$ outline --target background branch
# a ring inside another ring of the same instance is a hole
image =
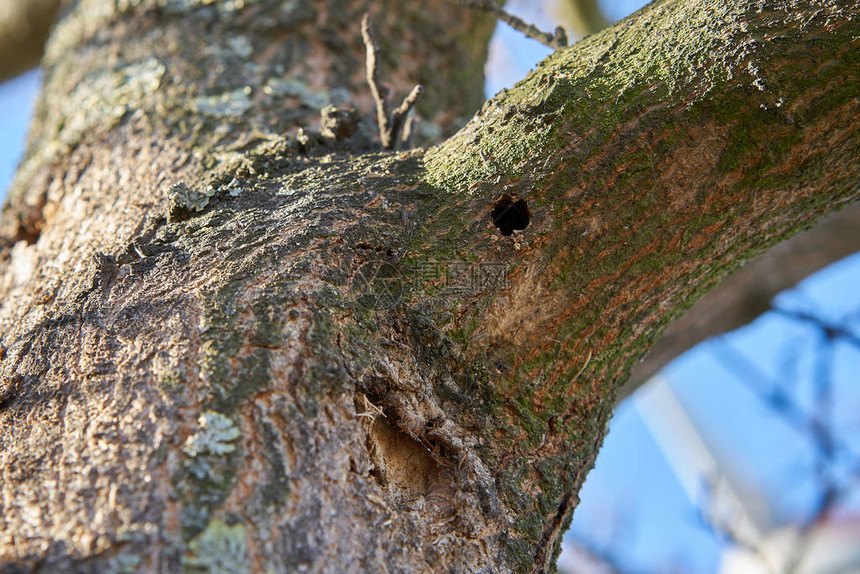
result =
[[[390,89],[380,83],[379,65],[380,47],[374,36],[369,14],[365,14],[362,20],[361,29],[362,36],[366,49],[366,66],[367,80],[376,104],[377,116],[380,137],[383,148],[392,150],[396,145],[404,120],[411,110],[417,103],[423,92],[422,85],[416,85],[397,108],[391,114],[388,99]]]
[[[452,0],[461,5],[474,10],[488,13],[529,37],[538,41],[551,48],[556,49],[565,48],[568,44],[567,34],[562,27],[557,27],[553,34],[542,31],[534,25],[528,23],[501,8],[491,0]]]
[[[26,2],[11,0],[3,0],[0,4],[0,81],[4,81],[38,65],[47,38],[55,19],[58,7],[58,0],[30,0]]]
[[[555,0],[555,10],[559,17],[569,28],[576,37],[584,37],[595,33],[609,26],[610,22],[603,12],[597,0]]]

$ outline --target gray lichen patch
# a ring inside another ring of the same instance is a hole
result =
[[[187,438],[183,449],[186,456],[182,469],[174,475],[173,479],[176,483],[183,504],[181,518],[186,540],[198,535],[207,528],[211,527],[210,521],[215,510],[221,507],[229,494],[236,476],[236,467],[239,455],[237,451],[238,445],[234,443],[239,437],[241,433],[230,418],[214,411],[206,411],[198,417],[198,429]]]
[[[138,570],[141,562],[141,556],[130,554],[119,554],[109,560],[106,568],[107,572],[114,574],[133,574],[139,571]]]
[[[115,3],[96,0],[80,0],[75,10],[57,23],[46,47],[43,65],[48,65],[60,59],[71,51],[85,38],[90,36],[97,30],[104,27],[115,14]]]
[[[223,15],[228,15],[242,10],[249,5],[260,3],[260,0],[168,0],[163,4],[163,9],[169,13],[179,14],[209,6],[213,6]]]
[[[331,98],[329,94],[322,92],[313,91],[307,84],[297,80],[270,78],[265,84],[263,89],[264,93],[270,96],[282,97],[285,96],[297,98],[302,105],[308,108],[315,109],[321,109],[331,103]]]
[[[249,58],[253,53],[253,45],[246,36],[235,36],[227,40],[229,48],[238,56],[242,58]]]
[[[230,418],[213,411],[206,411],[198,417],[199,431],[188,437],[184,450],[189,456],[194,457],[209,455],[219,456],[233,452],[236,448],[232,442],[242,434]]]
[[[224,190],[228,195],[232,197],[236,197],[243,193],[245,189],[242,184],[237,178],[233,178],[225,187]]]
[[[239,574],[248,572],[247,548],[245,527],[241,524],[230,526],[221,520],[215,518],[199,536],[189,542],[187,552],[183,559],[184,573],[229,574]]]
[[[256,25],[261,26],[287,26],[313,20],[316,15],[316,11],[311,0],[284,0],[275,8],[278,2],[269,0],[149,0],[160,2],[161,9],[166,13],[178,15],[199,11],[201,16],[210,18],[219,17],[228,17],[236,14],[248,7],[266,2],[274,9],[268,9],[265,17],[256,19]]]
[[[143,108],[145,100],[158,89],[165,72],[165,66],[156,58],[149,59],[116,69],[99,72],[97,76],[82,82],[62,101],[61,117],[67,118],[60,128],[58,138],[63,146],[72,147],[80,141],[84,135],[97,129],[103,131],[115,126],[128,111]]]
[[[251,88],[246,86],[241,88],[220,94],[208,96],[203,96],[199,97],[194,100],[194,110],[200,113],[219,118],[230,117],[240,117],[248,111],[252,107],[251,97]]]
[[[169,221],[175,221],[181,219],[192,213],[203,211],[207,206],[210,200],[218,190],[214,186],[209,185],[202,191],[194,190],[190,188],[183,182],[177,182],[169,186],[167,190],[167,194],[168,208],[167,209]]]

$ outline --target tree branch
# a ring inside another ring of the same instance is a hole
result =
[[[502,190],[535,205],[555,206],[534,211],[526,236],[540,235],[556,255],[530,262],[529,268],[548,269],[565,281],[552,289],[534,279],[519,295],[535,302],[523,311],[521,301],[501,306],[513,315],[498,318],[490,332],[517,347],[542,340],[547,344],[526,354],[558,358],[570,346],[568,381],[590,352],[601,362],[593,343],[634,329],[641,347],[627,345],[628,368],[637,362],[668,322],[665,317],[650,325],[647,318],[661,306],[687,307],[743,263],[812,222],[817,215],[855,201],[860,193],[856,183],[859,166],[857,133],[837,127],[843,122],[857,122],[858,107],[847,95],[825,115],[817,111],[815,91],[788,94],[784,86],[797,86],[792,74],[816,74],[833,65],[848,76],[827,76],[830,88],[842,91],[855,81],[856,71],[847,69],[844,58],[831,51],[812,72],[806,72],[808,60],[765,46],[731,55],[726,46],[744,46],[772,26],[766,20],[749,15],[741,8],[715,17],[710,26],[723,31],[726,42],[682,24],[680,3],[666,3],[648,7],[623,22],[623,41],[618,25],[576,45],[576,59],[584,64],[571,69],[567,55],[553,54],[526,80],[483,107],[477,118],[454,138],[427,153],[427,164],[433,182],[450,190],[481,190],[485,201],[492,202]],[[601,316],[570,330],[555,323],[542,301],[554,308],[570,297],[584,301]],[[835,138],[837,152],[832,162],[817,148],[795,143],[814,124]],[[838,29],[812,18],[828,34],[852,34],[858,21],[842,16]],[[611,320],[609,308],[635,309],[634,318]],[[721,65],[704,69],[695,61],[719,53]],[[619,221],[619,205],[639,212],[639,217]],[[619,268],[610,281],[599,276],[608,263]],[[568,231],[563,241],[546,226]],[[800,211],[798,201],[810,201],[814,209]],[[759,222],[743,229],[739,222],[749,217]],[[812,45],[811,36],[805,31],[799,46]],[[815,3],[830,12],[840,12],[834,5]],[[690,51],[666,47],[667,39]],[[801,20],[811,14],[792,6]],[[676,22],[673,28],[660,27],[663,20]],[[820,177],[811,176],[813,167],[823,170]],[[668,277],[684,278],[683,288]],[[540,160],[532,154],[535,148],[543,149]],[[502,325],[518,328],[503,335]]]
[[[567,24],[574,35],[581,38],[599,32],[611,24],[603,12],[598,0],[556,0],[555,5],[561,19]]]
[[[502,21],[528,37],[534,39],[555,50],[567,47],[568,39],[564,28],[558,26],[552,34],[542,31],[533,24],[529,24],[518,17],[504,10],[492,0],[451,0],[465,7],[493,15],[496,19]]]
[[[811,274],[860,250],[860,204],[851,204],[840,212],[830,215],[812,228],[776,246],[748,262],[735,273],[698,301],[678,319],[671,324],[653,346],[644,360],[635,366],[629,379],[619,393],[618,400],[623,400],[671,361],[682,353],[708,338],[731,331],[751,322],[763,313],[770,310],[773,298],[781,292],[791,288]]]
[[[49,32],[56,16],[59,0],[4,0],[0,9],[0,81],[10,78],[38,65]]]
[[[365,14],[362,20],[361,29],[363,39],[366,49],[366,64],[367,80],[376,104],[378,128],[382,145],[384,149],[392,149],[396,146],[405,118],[416,104],[423,92],[423,87],[417,84],[404,99],[400,106],[394,110],[393,114],[389,112],[389,105],[388,101],[389,89],[380,83],[379,60],[380,49],[378,43],[373,35],[369,14]]]
[[[378,61],[380,53],[380,48],[373,34],[369,14],[365,14],[361,23],[362,36],[366,49],[366,65],[367,81],[376,104],[378,128],[383,147],[388,149],[392,146],[389,138],[390,130],[390,116],[388,100],[389,91],[387,87],[381,84]]]

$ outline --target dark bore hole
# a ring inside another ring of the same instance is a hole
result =
[[[491,216],[494,224],[500,231],[503,236],[511,236],[515,230],[524,230],[529,225],[530,219],[529,211],[525,201],[506,195],[502,195],[494,204]]]

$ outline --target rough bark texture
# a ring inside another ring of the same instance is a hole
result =
[[[771,308],[773,298],[815,272],[860,250],[860,204],[854,203],[843,210],[829,216],[813,227],[779,244],[746,264],[695,303],[688,311],[665,330],[643,360],[635,366],[630,376],[618,394],[618,401],[623,400],[680,354],[707,339],[733,330],[749,323]]]
[[[664,326],[741,262],[859,194],[858,4],[788,0],[734,3],[664,1],[616,26],[550,58],[518,86],[484,105],[466,127],[437,147],[397,153],[363,153],[362,130],[350,141],[291,136],[293,126],[312,126],[323,103],[352,103],[371,118],[358,21],[368,2],[169,1],[116,8],[113,1],[82,0],[69,5],[47,51],[46,87],[27,157],[3,214],[0,271],[0,424],[0,546],[9,571],[154,572],[549,571],[603,436],[618,387]],[[370,3],[391,80],[401,95],[416,81],[426,86],[422,115],[446,134],[480,97],[480,70],[490,24],[446,2]]]

